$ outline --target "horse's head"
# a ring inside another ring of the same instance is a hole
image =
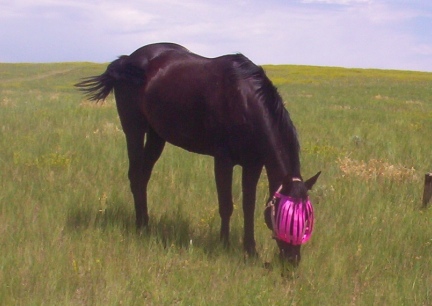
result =
[[[273,237],[277,242],[280,252],[280,256],[288,261],[295,266],[299,264],[301,257],[300,251],[301,245],[307,242],[312,234],[314,219],[313,208],[308,196],[308,192],[316,182],[321,172],[318,172],[317,174],[304,182],[299,178],[288,176],[283,179],[281,187],[279,189],[270,200],[265,210],[265,220],[267,225],[273,232]]]

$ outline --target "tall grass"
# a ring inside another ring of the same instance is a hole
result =
[[[232,223],[232,248],[226,251],[219,242],[219,219],[211,158],[192,154],[171,146],[167,147],[155,168],[149,189],[151,223],[147,232],[136,234],[134,226],[134,211],[127,178],[127,159],[125,144],[112,96],[103,105],[86,102],[72,86],[79,78],[100,73],[105,69],[103,64],[0,64],[0,246],[0,304],[7,305],[256,305],[432,305],[432,243],[431,210],[420,210],[423,174],[432,169],[430,149],[432,145],[432,74],[415,72],[370,70],[293,66],[271,66],[265,67],[284,99],[300,135],[303,176],[308,177],[320,169],[324,172],[311,195],[318,218],[313,238],[303,249],[303,260],[298,270],[286,272],[277,259],[277,249],[263,221],[262,210],[267,195],[265,173],[259,184],[256,218],[256,236],[260,257],[256,259],[245,259],[242,249],[242,227],[240,170],[236,168],[234,183],[235,210]]]

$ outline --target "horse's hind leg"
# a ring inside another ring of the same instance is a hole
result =
[[[147,203],[147,189],[148,183],[150,179],[153,168],[155,164],[161,155],[165,145],[165,140],[163,139],[153,131],[150,127],[147,133],[146,140],[144,147],[143,158],[143,185],[140,187],[144,190],[145,207],[145,212],[144,216],[146,217],[146,221],[145,225],[147,225],[148,220]]]
[[[128,176],[129,178],[131,191],[133,195],[136,215],[136,225],[138,229],[148,224],[148,217],[147,210],[146,195],[143,190],[144,182],[144,177],[143,173],[144,165],[143,161],[144,151],[144,143],[145,127],[137,124],[134,129],[124,129],[126,137],[128,157],[129,159],[129,167]]]
[[[137,106],[139,104],[135,97],[139,94],[129,88],[118,86],[115,90],[116,99],[118,114],[126,137],[129,165],[128,177],[129,177],[131,191],[133,195],[136,214],[136,225],[138,229],[148,225],[147,196],[147,187],[151,172],[164,147],[165,141],[158,136],[149,126],[147,122]],[[144,146],[144,137],[147,132],[146,142]]]
[[[128,175],[129,177],[131,190],[133,195],[136,213],[136,225],[138,229],[147,226],[149,219],[147,205],[147,188],[153,167],[163,151],[165,141],[156,134],[152,129],[148,129],[145,144],[143,147],[144,137],[144,130],[138,129],[133,133],[130,132],[126,134],[129,162],[129,170]]]

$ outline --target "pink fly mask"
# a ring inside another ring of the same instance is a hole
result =
[[[267,206],[271,208],[270,212],[274,238],[288,243],[294,245],[300,245],[306,243],[310,238],[313,230],[314,220],[314,213],[312,205],[308,197],[305,201],[300,199],[295,199],[291,197],[283,195],[278,192],[276,192]]]

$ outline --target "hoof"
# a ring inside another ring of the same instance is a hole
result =
[[[264,262],[263,267],[265,269],[271,271],[273,270],[273,266],[272,263],[268,262]]]
[[[250,259],[257,259],[259,256],[258,252],[256,251],[255,247],[251,247],[249,248],[245,248],[245,254],[244,256],[245,260]]]

